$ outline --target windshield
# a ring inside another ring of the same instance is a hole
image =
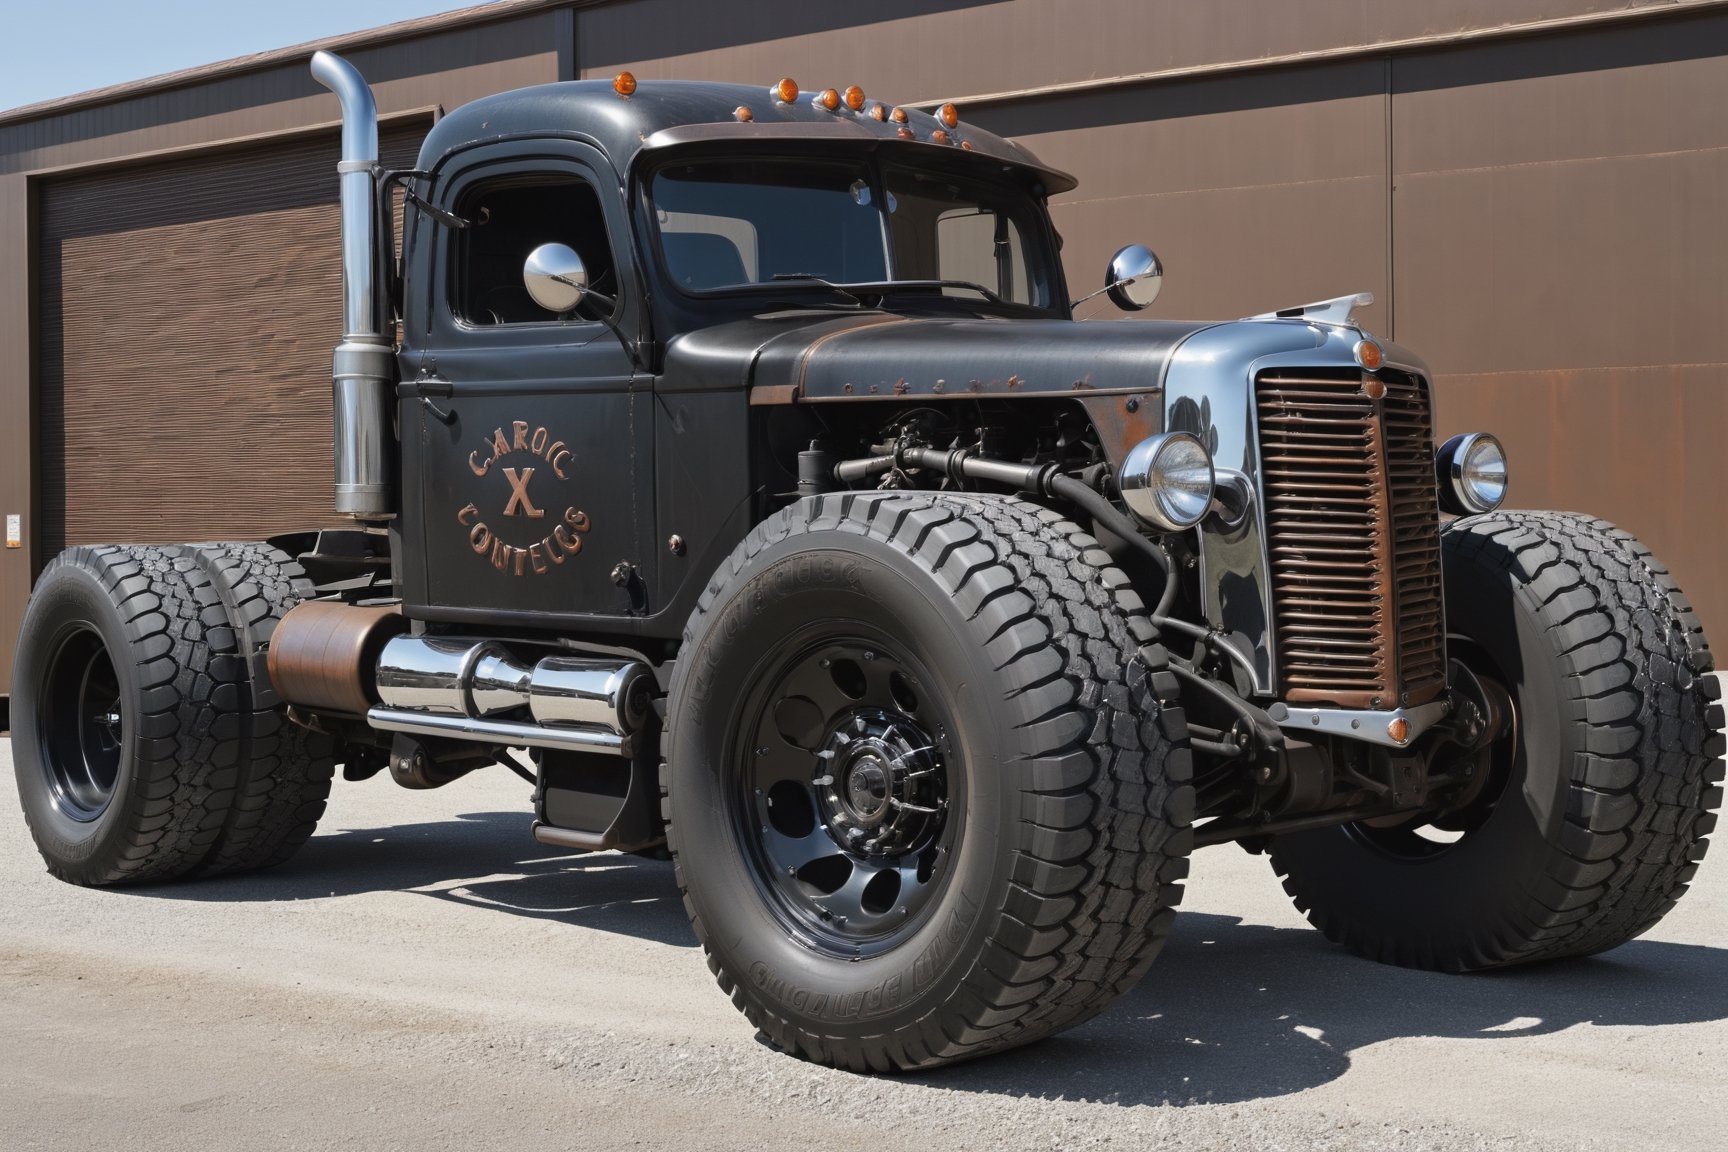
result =
[[[761,160],[705,160],[665,167],[655,174],[650,190],[666,269],[679,287],[689,293],[728,291],[771,282],[788,288],[802,278],[853,286],[913,281],[970,300],[994,297],[1017,304],[1052,308],[1055,288],[1043,250],[1039,211],[1030,197],[1014,188],[928,171],[894,168],[879,172],[862,163]]]

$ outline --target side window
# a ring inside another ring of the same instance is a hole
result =
[[[477,187],[459,202],[458,213],[472,225],[453,234],[456,258],[452,262],[451,304],[457,316],[470,325],[483,326],[553,322],[561,317],[536,305],[525,289],[522,272],[527,255],[544,243],[563,243],[579,253],[586,267],[590,288],[609,297],[618,295],[614,261],[601,203],[592,186],[576,177],[526,179],[518,177]]]
[[[1028,280],[1024,245],[1019,225],[1010,218],[984,208],[969,207],[945,212],[938,217],[936,226],[938,278],[971,282],[991,288],[1005,299],[1020,302],[1031,302],[1032,294]]]

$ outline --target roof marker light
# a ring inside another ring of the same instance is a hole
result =
[[[631,72],[625,71],[618,74],[613,81],[613,86],[618,95],[624,97],[630,97],[637,89],[637,80]]]
[[[872,104],[868,113],[871,118],[879,122],[886,122],[888,115],[888,110],[886,106],[879,101]]]
[[[959,119],[957,107],[951,103],[944,103],[938,111],[938,117],[943,125],[950,130],[958,126]]]
[[[941,144],[945,144],[949,143],[949,136],[946,131],[939,129],[932,133],[931,139],[933,143]]]
[[[741,104],[734,110],[734,118],[740,122],[749,122],[753,120],[753,114],[750,108]]]
[[[866,98],[864,90],[859,85],[851,85],[845,90],[843,97],[846,105],[852,112],[859,112],[863,110]]]
[[[792,78],[788,77],[780,80],[777,84],[770,88],[770,95],[782,103],[789,104],[795,101],[799,94],[799,89],[797,84]]]
[[[839,93],[836,89],[828,88],[819,93],[812,101],[815,106],[831,112],[837,111],[841,103],[841,98]]]
[[[890,118],[894,123],[903,125],[908,122],[908,115],[905,108],[895,107],[890,114]]]

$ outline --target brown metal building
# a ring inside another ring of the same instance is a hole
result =
[[[527,84],[635,71],[637,76],[864,85],[871,95],[908,104],[954,99],[966,120],[1020,139],[1083,184],[1054,203],[1072,283],[1090,288],[1116,245],[1143,240],[1165,258],[1166,288],[1153,316],[1222,319],[1358,290],[1374,291],[1368,326],[1425,354],[1435,370],[1442,432],[1488,427],[1508,443],[1515,505],[1591,509],[1638,533],[1669,563],[1714,630],[1728,629],[1727,545],[1715,522],[1728,481],[1728,3],[1723,0],[1278,0],[884,0],[863,6],[768,0],[732,6],[693,0],[508,1],[0,113],[0,513],[20,516],[20,546],[0,551],[0,696],[9,692],[12,649],[31,580],[66,543],[243,537],[331,521],[328,366],[341,312],[335,178],[337,105],[305,68],[315,46],[348,53],[377,89],[387,161],[407,162],[434,117],[476,96]]]

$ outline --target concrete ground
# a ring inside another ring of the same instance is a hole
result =
[[[338,787],[321,831],[292,863],[266,875],[131,891],[78,890],[45,875],[17,810],[8,744],[0,740],[0,1150],[364,1149],[858,1149],[1719,1149],[1728,1145],[1722,1083],[1728,1039],[1728,858],[1708,860],[1693,891],[1652,935],[1595,959],[1483,977],[1446,977],[1376,966],[1331,947],[1290,909],[1263,860],[1225,846],[1200,852],[1174,939],[1144,984],[1095,1022],[1026,1050],[942,1072],[899,1079],[864,1078],[812,1067],[768,1050],[715,987],[685,920],[668,865],[615,856],[564,857],[529,840],[528,787],[501,770],[430,793],[405,792],[384,779]]]

